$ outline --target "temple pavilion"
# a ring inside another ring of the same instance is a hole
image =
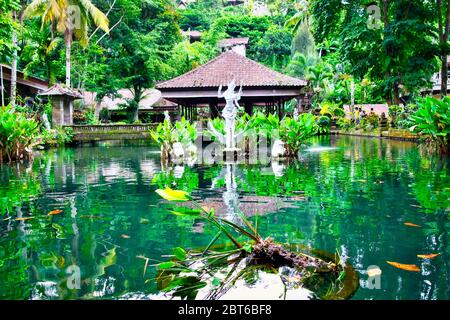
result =
[[[187,73],[173,79],[157,84],[156,88],[161,91],[163,98],[177,104],[179,108],[179,113],[189,119],[195,119],[200,109],[209,108],[209,116],[213,118],[218,116],[225,104],[224,99],[218,99],[218,89],[221,85],[224,90],[233,79],[238,85],[243,85],[243,94],[239,103],[249,115],[253,114],[254,108],[260,108],[267,113],[276,113],[280,116],[284,115],[286,102],[296,98],[300,105],[306,94],[307,81],[282,74],[246,57],[245,46],[247,42],[243,38],[238,41],[222,41],[222,54],[205,64]]]

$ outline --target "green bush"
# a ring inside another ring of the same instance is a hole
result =
[[[340,129],[346,132],[348,132],[353,129],[355,128],[355,124],[353,120],[352,119],[343,117],[344,118],[340,118],[337,120],[337,124]]]
[[[306,143],[307,140],[318,133],[318,127],[316,123],[315,116],[309,113],[305,113],[300,115],[297,120],[293,118],[286,117],[280,122],[279,131],[280,138],[285,144],[287,156],[291,157],[295,157],[301,149]]]
[[[418,103],[418,110],[411,118],[414,124],[411,128],[412,131],[426,136],[427,141],[434,144],[441,153],[450,153],[450,142],[449,138],[450,130],[450,98],[446,97],[440,100],[430,97],[421,99]]]
[[[29,119],[21,112],[17,112],[15,108],[11,106],[4,106],[0,108],[0,162],[5,161],[11,161],[30,158],[32,154],[32,147],[39,143],[38,134],[38,123],[33,118]]]
[[[174,125],[169,120],[165,119],[163,123],[159,124],[155,130],[150,130],[150,133],[153,140],[161,146],[165,157],[168,158],[172,149],[174,144],[178,142],[187,145],[194,143],[197,138],[197,132],[196,125],[191,123],[183,117],[181,121],[177,121]]]
[[[321,116],[316,118],[318,129],[318,133],[321,134],[326,134],[330,133],[331,129],[331,118],[327,116]]]
[[[40,136],[41,138],[41,142],[43,145],[50,146],[62,146],[66,144],[71,143],[73,140],[74,132],[72,128],[68,127],[67,128],[57,127],[56,129],[52,129],[48,130],[44,129],[43,130]]]

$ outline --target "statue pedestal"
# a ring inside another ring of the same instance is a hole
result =
[[[223,151],[223,160],[226,162],[231,162],[233,163],[239,160],[239,159],[242,155],[242,153],[240,149],[234,148],[225,148]]]

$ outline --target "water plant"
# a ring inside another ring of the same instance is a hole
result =
[[[327,116],[319,116],[321,117],[317,117],[317,121],[318,131],[319,134],[329,134],[331,129],[331,118]]]
[[[427,97],[418,101],[418,111],[410,117],[415,124],[411,127],[411,131],[424,135],[426,142],[435,146],[441,153],[450,154],[450,141],[449,137],[450,131],[450,98],[446,97],[440,100],[431,97]]]
[[[53,129],[47,129],[43,128],[41,134],[40,133],[41,143],[45,146],[62,146],[71,143],[73,139],[74,133],[73,129],[70,127],[58,127]]]
[[[157,126],[155,130],[150,130],[150,133],[153,140],[161,146],[161,151],[163,159],[170,159],[173,148],[175,143],[181,143],[184,147],[188,148],[193,145],[193,144],[197,138],[197,130],[196,125],[191,123],[183,117],[180,121],[175,122],[174,124],[170,122],[170,120],[166,118],[163,123],[161,123]]]
[[[286,153],[286,157],[296,157],[303,146],[305,146],[308,139],[309,139],[318,133],[318,127],[315,116],[309,113],[305,113],[300,115],[297,119],[286,117],[281,120],[279,127],[279,135],[281,140],[285,143]]]
[[[38,144],[39,144],[38,133],[38,122],[32,118],[28,119],[23,113],[19,112],[11,105],[0,107],[0,162],[7,161],[9,162],[22,159],[27,159],[31,158],[32,152],[32,148]]]
[[[217,233],[212,239],[206,248],[199,250],[189,250],[179,247],[174,249],[170,261],[162,262],[155,265],[159,270],[156,280],[160,290],[174,296],[191,299],[197,298],[200,289],[205,288],[207,293],[201,298],[212,299],[218,299],[231,290],[238,280],[250,281],[257,270],[274,274],[289,273],[291,280],[295,278],[296,285],[312,288],[325,282],[335,285],[345,278],[344,266],[339,263],[338,259],[328,260],[302,252],[294,252],[270,238],[263,238],[258,232],[257,221],[254,226],[240,211],[236,213],[240,219],[239,223],[216,216],[214,210],[203,207],[192,198],[187,192],[167,188],[156,191],[161,197],[170,202],[189,202],[193,207],[181,206],[173,208],[170,212],[178,216],[195,218],[205,220],[217,229]],[[228,240],[228,244],[222,247],[215,245],[223,235]],[[145,268],[147,267],[149,259],[147,259]]]

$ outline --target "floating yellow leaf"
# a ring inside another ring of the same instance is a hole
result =
[[[411,227],[421,228],[421,226],[410,222],[405,222],[404,225]]]
[[[47,214],[50,215],[57,215],[63,212],[63,210],[54,210],[52,211],[51,211]]]
[[[397,262],[385,261],[389,264],[399,269],[401,269],[407,271],[416,272],[420,272],[420,268],[416,265],[406,264],[399,263]]]
[[[191,198],[188,193],[188,192],[177,190],[171,190],[173,189],[167,187],[164,191],[160,189],[156,190],[156,193],[166,200],[171,201],[183,202],[191,200]]]
[[[433,259],[440,255],[441,254],[428,254],[426,255],[417,255],[418,258],[425,259]]]
[[[30,220],[35,218],[33,217],[25,217],[21,218],[17,218],[14,220],[19,221],[25,221]]]

